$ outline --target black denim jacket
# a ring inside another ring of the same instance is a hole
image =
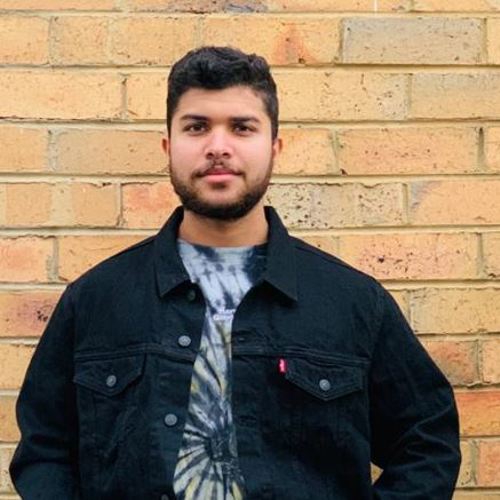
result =
[[[269,229],[267,268],[261,280],[247,293],[234,315],[232,339],[233,371],[233,409],[240,463],[249,499],[405,499],[446,500],[452,496],[460,462],[457,413],[451,387],[419,343],[393,299],[375,279],[289,235],[274,210],[266,206]],[[11,465],[11,475],[18,492],[26,499],[173,499],[173,475],[186,417],[193,365],[200,341],[205,304],[200,289],[191,282],[176,249],[176,234],[184,212],[179,207],[158,234],[104,261],[68,286],[56,307],[31,362],[18,400],[17,415],[22,437]],[[371,485],[370,460],[384,470],[377,482]]]

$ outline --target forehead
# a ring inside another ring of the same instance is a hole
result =
[[[177,108],[174,114],[174,118],[180,118],[184,115],[189,114],[203,115],[209,118],[213,118],[225,116],[243,116],[254,115],[261,118],[267,115],[262,97],[250,87],[246,86],[235,86],[216,90],[196,88],[192,88],[185,92],[179,100]]]

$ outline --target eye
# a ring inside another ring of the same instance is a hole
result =
[[[241,134],[245,134],[245,135],[250,133],[255,130],[253,128],[243,124],[236,124],[234,125],[234,129],[237,133]]]
[[[203,132],[206,128],[206,124],[202,122],[198,122],[196,123],[192,123],[185,126],[183,130],[187,132],[194,133],[198,133]]]

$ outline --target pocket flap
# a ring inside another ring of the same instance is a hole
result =
[[[296,359],[287,359],[286,379],[307,392],[321,399],[326,401],[363,389],[363,372],[361,367],[342,365],[329,365],[317,364],[305,359],[294,358]]]
[[[113,396],[119,393],[123,390],[142,374],[144,362],[144,355],[135,355],[131,356],[108,359],[77,361],[75,365],[75,374],[73,378],[73,382],[108,396]]]

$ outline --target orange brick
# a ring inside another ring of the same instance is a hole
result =
[[[197,45],[197,31],[198,19],[193,17],[155,17],[136,17],[119,18],[112,23],[112,60],[118,64],[141,64],[170,65],[190,50]]]
[[[158,182],[156,183],[148,183],[126,184],[122,186],[123,206],[123,218],[125,227],[134,228],[140,228],[157,229],[164,223],[174,208],[180,204],[180,203],[169,182]]]
[[[469,181],[418,181],[411,184],[410,193],[410,204],[409,211],[411,223],[416,224],[434,225],[445,224],[469,224],[478,225],[498,223],[500,210],[500,180],[471,180]]]
[[[87,270],[98,263],[146,237],[145,235],[136,235],[102,236],[98,235],[96,236],[67,236],[58,238],[59,246],[58,258],[59,266],[59,278],[70,281],[75,279]]]
[[[22,345],[0,344],[0,364],[2,367],[2,371],[0,375],[0,389],[19,389],[24,379],[24,376],[28,365],[34,351],[34,347]]]
[[[108,18],[79,16],[77,17],[58,17],[54,18],[52,28],[52,62],[58,64],[104,64],[111,61],[108,52]]]
[[[155,73],[137,73],[129,75],[126,80],[127,92],[127,111],[130,119],[137,119],[142,120],[149,119],[165,119],[166,115],[166,104],[167,82],[168,74],[165,72],[161,74]]]
[[[272,173],[280,175],[325,175],[334,171],[335,165],[335,159],[332,136],[330,131],[325,129],[301,128],[295,128],[291,129],[281,129],[279,134],[283,140],[283,148]]]
[[[461,432],[463,436],[494,436],[500,434],[500,391],[469,391],[456,393],[456,399],[460,416]]]
[[[478,446],[477,483],[479,486],[490,487],[500,486],[500,440],[496,440],[492,441],[479,441]]]
[[[247,52],[254,52],[264,57],[271,65],[316,64],[328,64],[337,59],[339,47],[339,24],[337,19],[321,17],[310,17],[297,19],[272,15],[260,16],[250,16],[246,14],[239,16],[206,17],[202,25],[202,39],[204,44],[225,45],[229,39],[232,45],[236,46]]]
[[[493,339],[491,340],[484,340],[481,344],[481,353],[482,375],[483,381],[486,383],[491,383],[495,384],[500,383],[500,339]],[[499,309],[497,305],[497,309],[492,311],[492,315],[498,315]]]
[[[488,118],[498,118],[500,114],[500,73],[489,72],[437,73],[417,72],[413,75],[410,116],[412,118],[445,119]]]
[[[99,174],[123,174],[127,175],[142,174],[157,174],[166,172],[166,159],[161,146],[162,133],[158,131],[140,131],[130,130],[84,129],[80,130],[70,129],[57,135],[57,153],[56,168],[58,172],[92,175]]]
[[[44,171],[46,167],[47,155],[48,134],[46,130],[9,126],[2,126],[0,129],[0,146],[2,153],[0,156],[0,172],[40,172]]]
[[[3,186],[5,194],[5,217],[0,217],[0,224],[12,227],[20,227],[24,226],[29,227],[43,225],[50,221],[50,217],[52,204],[52,192],[51,185],[43,183],[39,184],[29,183],[10,183]]]
[[[48,20],[36,17],[6,16],[0,16],[0,64],[45,64],[48,60],[48,33],[49,25]]]
[[[26,237],[4,238],[0,239],[0,281],[7,282],[45,282],[49,279],[53,258],[53,243],[52,238]]]
[[[0,10],[67,10],[111,10],[114,8],[115,0],[0,0]]]
[[[399,234],[339,235],[339,256],[354,266],[380,279],[464,279],[476,277],[477,242],[475,236],[468,234],[448,234],[444,233],[426,234],[405,233]]]
[[[0,102],[0,116],[7,118],[74,119],[110,119],[119,117],[121,108],[121,78],[118,74],[106,73],[49,71],[40,70],[38,71],[16,71],[0,73],[0,88],[2,88],[2,98]]]
[[[455,18],[370,18],[358,17],[343,20],[342,61],[346,63],[371,64],[475,64],[481,61],[482,37],[483,37],[481,20],[477,19]]]
[[[419,333],[452,334],[465,334],[495,332],[500,329],[500,316],[496,313],[500,307],[500,288],[490,288],[466,289],[462,288],[448,289],[436,289],[426,288],[411,292],[412,316],[414,330]]]
[[[453,385],[469,385],[478,381],[478,369],[476,361],[477,357],[477,347],[476,342],[471,341],[457,342],[445,340],[441,341],[428,340],[423,342],[426,349],[433,359]]]
[[[117,186],[109,184],[96,185],[90,184],[71,184],[60,188],[58,192],[64,201],[69,190],[71,202],[71,218],[65,217],[61,223],[72,224],[82,226],[116,226],[119,214],[119,209],[117,197]]]
[[[414,0],[414,5],[412,10],[416,11],[431,12],[435,11],[452,12],[469,12],[492,11],[496,11],[500,10],[500,5],[497,0],[454,0],[451,2],[448,0]]]
[[[401,224],[403,217],[403,199],[400,185],[390,183],[370,186],[359,184],[316,184],[303,183],[299,184],[277,184],[271,185],[265,197],[265,202],[275,206],[278,210],[287,226],[294,229],[330,229],[336,227],[356,227],[368,225],[388,225]]]
[[[41,335],[54,309],[56,303],[61,293],[46,291],[30,291],[28,292],[0,292],[0,336],[13,337],[37,337]]]
[[[283,70],[273,72],[277,83],[281,109],[281,119],[287,121],[307,121],[318,120],[322,121],[345,120],[400,120],[405,118],[407,113],[406,75],[374,72],[364,72],[360,70],[345,71],[337,70],[330,71],[308,70],[300,71]]]
[[[485,272],[488,278],[496,278],[500,277],[500,233],[487,233],[482,235]]]
[[[460,448],[462,456],[462,460],[459,475],[457,482],[457,487],[463,487],[470,486],[474,484],[474,468],[473,459],[472,442],[464,440],[460,441]]]
[[[0,442],[16,442],[20,437],[15,417],[15,404],[16,398],[9,396],[0,396]]]
[[[425,128],[398,128],[354,129],[342,130],[337,133],[339,166],[346,175],[438,174],[459,173],[468,173],[477,171],[478,139],[478,129],[470,128],[433,127]]]
[[[491,127],[486,130],[485,137],[485,159],[488,172],[500,172],[500,127]]]

